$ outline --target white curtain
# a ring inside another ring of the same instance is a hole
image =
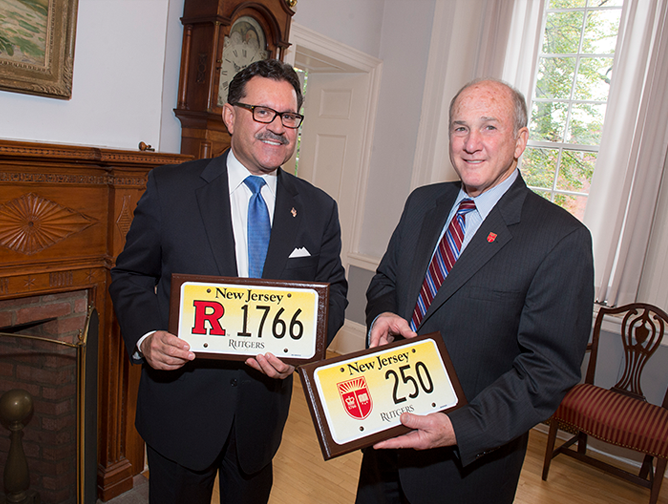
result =
[[[503,79],[521,90],[528,99],[541,23],[544,0],[436,0],[422,110],[411,183],[411,188],[434,182],[458,179],[448,157],[448,111],[450,100],[464,84],[474,78],[490,76]]]
[[[617,305],[635,301],[646,255],[668,146],[668,94],[665,89],[668,81],[668,0],[625,0],[616,51],[614,72],[600,148],[584,219],[593,236],[596,274],[596,295],[598,301],[610,305]],[[546,1],[514,0],[509,39],[506,43],[502,78],[524,92],[527,100],[531,100],[538,49],[541,43],[543,13]]]
[[[514,0],[513,5],[513,13],[511,23],[509,27],[510,36],[506,48],[501,79],[513,85],[524,94],[530,111],[535,71],[535,67],[537,63],[537,55],[542,39],[542,23],[545,0]]]
[[[635,301],[649,240],[668,144],[668,96],[665,89],[668,78],[668,0],[625,0],[617,46],[613,78],[599,153],[584,219],[594,238],[597,301],[609,305],[618,305]]]

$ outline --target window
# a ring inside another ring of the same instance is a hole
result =
[[[582,221],[598,153],[612,75],[614,56],[621,15],[623,0],[548,0],[544,15],[542,44],[539,52],[529,120],[530,139],[522,160],[522,172],[529,187],[546,198],[565,208]]]
[[[298,130],[297,144],[294,156],[295,163],[293,175],[298,176],[299,161],[301,148],[301,139],[302,135],[303,121]],[[308,76],[308,69],[301,69],[295,66],[293,68],[297,74],[301,84],[302,89],[302,93],[305,101],[306,96]],[[301,108],[298,112],[303,115],[305,114],[304,103]]]

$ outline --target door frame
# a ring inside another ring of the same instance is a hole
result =
[[[382,60],[369,55],[293,22],[291,26],[290,44],[283,61],[294,66],[298,53],[305,54],[329,65],[331,71],[338,71],[348,73],[367,73],[369,77],[368,82],[368,99],[363,117],[364,124],[361,129],[363,132],[362,147],[358,164],[359,168],[355,194],[351,196],[351,201],[340,201],[339,204],[353,205],[351,236],[347,250],[342,250],[342,262],[348,277],[350,265],[373,271],[378,267],[378,259],[359,253],[359,244],[361,235],[372,149],[382,70]],[[364,325],[347,319],[329,349],[344,354],[366,347],[366,329]]]
[[[349,264],[355,264],[361,267],[375,270],[377,261],[370,261],[358,252],[362,226],[371,156],[382,69],[382,60],[369,55],[293,22],[291,28],[289,40],[291,44],[285,55],[284,62],[295,65],[297,53],[301,51],[320,58],[330,64],[333,72],[337,71],[335,67],[346,73],[369,73],[368,100],[363,118],[364,124],[361,154],[358,165],[360,168],[357,177],[356,192],[352,197],[352,201],[338,202],[340,204],[352,204],[354,209],[350,243],[347,251],[342,249],[342,262],[347,271]]]

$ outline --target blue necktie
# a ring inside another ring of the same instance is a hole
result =
[[[265,185],[265,181],[262,177],[256,176],[249,176],[243,181],[253,193],[249,202],[247,224],[247,237],[249,268],[249,278],[261,278],[270,238],[271,228],[268,210],[265,202],[260,192],[263,185]]]

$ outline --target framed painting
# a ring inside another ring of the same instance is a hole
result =
[[[74,53],[78,0],[0,0],[0,90],[11,91],[64,99],[71,98]]]

